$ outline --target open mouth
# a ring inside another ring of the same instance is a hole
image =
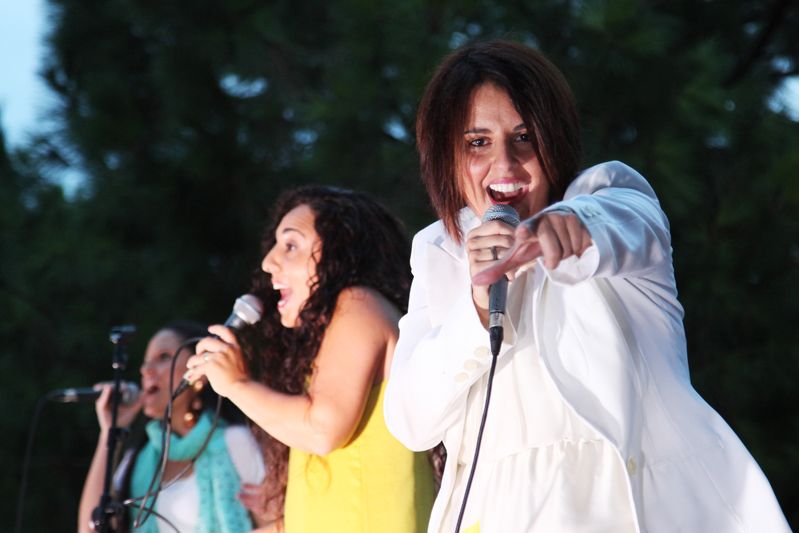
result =
[[[282,309],[288,304],[289,298],[291,294],[291,289],[286,288],[279,289],[280,294],[280,298],[277,304],[278,311]]]
[[[526,185],[519,182],[515,182],[511,183],[492,183],[485,189],[492,202],[496,204],[512,204],[526,196],[528,189]]]

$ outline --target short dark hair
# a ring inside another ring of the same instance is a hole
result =
[[[451,236],[458,242],[463,238],[457,213],[465,204],[458,175],[459,155],[457,148],[462,142],[472,95],[476,88],[485,83],[492,83],[506,91],[530,132],[533,145],[550,188],[549,203],[562,199],[565,189],[578,173],[580,167],[581,149],[579,120],[572,92],[562,73],[541,53],[525,45],[505,40],[493,40],[467,45],[454,51],[441,62],[425,90],[417,112],[416,131],[422,178],[433,206]]]

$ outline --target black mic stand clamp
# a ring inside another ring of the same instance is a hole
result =
[[[114,372],[114,387],[112,396],[111,421],[107,442],[107,456],[103,490],[98,506],[93,510],[91,520],[94,531],[105,533],[113,533],[115,530],[112,523],[118,524],[123,515],[124,506],[120,502],[114,501],[111,492],[114,459],[118,442],[126,430],[117,426],[117,418],[121,396],[121,378],[127,364],[127,346],[137,330],[134,325],[113,326],[109,335],[109,339],[113,345],[112,368]],[[116,521],[112,520],[116,516]]]

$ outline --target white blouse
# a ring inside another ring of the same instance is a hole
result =
[[[547,283],[531,271],[510,286],[511,317],[523,316],[522,324],[506,324],[506,342],[499,357],[485,433],[463,527],[479,524],[481,532],[608,531],[608,519],[617,516],[613,531],[631,531],[629,513],[635,513],[639,530],[649,533],[700,532],[787,532],[791,531],[766,477],[731,428],[699,395],[690,383],[685,337],[672,264],[669,225],[652,188],[640,174],[620,162],[606,162],[583,171],[568,188],[563,199],[546,209],[573,211],[591,234],[593,245],[579,258],[569,258],[547,273]],[[471,298],[468,255],[464,243],[454,241],[439,220],[415,234],[411,256],[413,279],[407,314],[402,318],[384,403],[387,427],[398,440],[413,450],[426,450],[443,441],[450,454],[430,519],[429,533],[453,533],[483,403],[484,377],[490,363],[487,333],[480,323]],[[464,233],[479,224],[476,214],[466,207],[459,214]],[[518,299],[522,294],[529,299],[523,314]],[[457,477],[459,493],[452,493]]]
[[[523,320],[505,334],[526,340],[503,355],[498,364],[497,373],[525,373],[524,390],[509,390],[494,386],[485,432],[505,432],[509,430],[523,434],[524,448],[498,453],[482,448],[462,523],[462,531],[549,533],[623,533],[636,531],[634,514],[626,490],[627,473],[613,446],[572,411],[555,388],[535,348],[533,335],[523,330],[532,327],[534,320]],[[447,533],[454,532],[470,470],[485,399],[488,377],[487,373],[469,389],[461,450],[448,450],[451,460],[458,460],[454,488],[440,531]],[[510,284],[507,317],[530,317],[533,312],[532,287],[541,282],[540,268],[525,273]]]
[[[199,492],[195,479],[194,471],[177,481],[159,494],[156,504],[156,512],[168,518],[181,533],[190,533],[196,530],[199,516]],[[225,429],[224,436],[230,457],[242,483],[258,484],[264,479],[265,471],[262,456],[258,445],[247,427],[240,425],[232,425]],[[158,519],[159,531],[173,531],[173,529]]]

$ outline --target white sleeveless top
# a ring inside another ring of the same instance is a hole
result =
[[[199,490],[196,483],[196,474],[192,471],[179,480],[175,481],[159,494],[156,504],[155,512],[167,518],[180,533],[191,533],[196,530],[199,519]],[[260,484],[265,476],[265,468],[260,448],[249,429],[242,425],[231,425],[224,429],[224,436],[230,457],[242,483]],[[151,518],[157,520],[158,530],[171,532],[175,530],[156,516]],[[121,463],[117,475],[124,479],[124,467]],[[118,479],[117,486],[122,481]]]
[[[524,389],[501,388],[494,382],[485,433],[495,432],[500,440],[503,432],[510,431],[525,443],[522,449],[503,452],[502,456],[482,446],[460,531],[491,533],[623,533],[636,531],[634,514],[626,491],[627,473],[612,444],[579,418],[564,401],[550,378],[532,341],[511,348],[498,362],[497,372],[525,372]],[[442,523],[441,533],[454,533],[469,473],[484,405],[488,377],[487,373],[469,389],[462,446],[460,450],[449,450],[450,460],[458,460],[454,489]],[[533,339],[532,330],[533,318],[532,287],[541,281],[539,272],[529,271],[512,282],[509,292],[507,317],[527,317],[514,326],[518,338]]]

